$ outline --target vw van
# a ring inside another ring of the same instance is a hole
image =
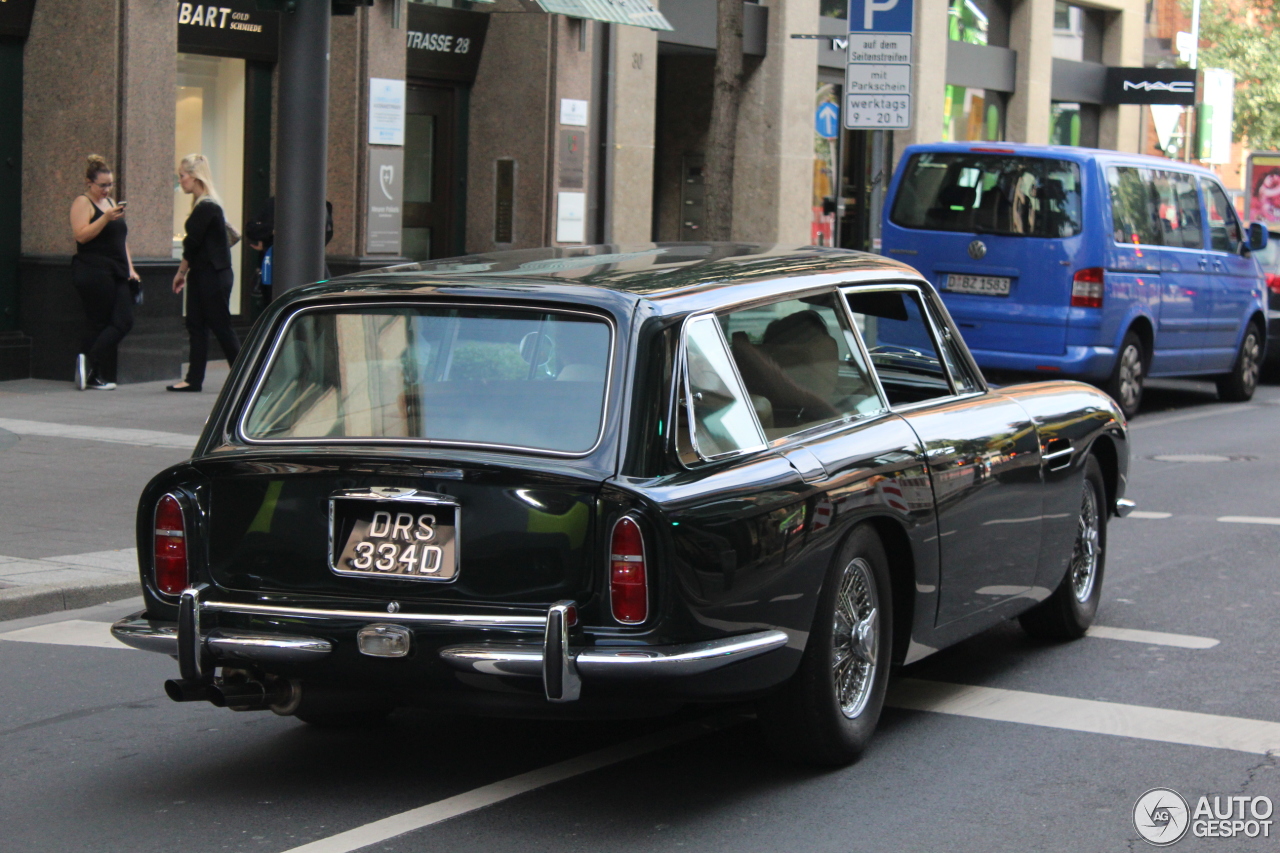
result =
[[[1146,377],[1201,376],[1215,379],[1222,399],[1240,401],[1251,399],[1265,352],[1267,321],[1263,273],[1253,253],[1267,246],[1267,231],[1256,223],[1246,234],[1223,186],[1211,171],[1171,160],[1092,149],[987,142],[908,146],[892,180],[883,213],[883,253],[917,267],[937,288],[983,371],[1080,378],[1099,384],[1114,397],[1128,417],[1137,412]]]

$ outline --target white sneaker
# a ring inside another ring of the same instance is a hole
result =
[[[78,390],[85,391],[88,384],[88,377],[87,356],[82,353],[77,355],[76,361],[74,382]]]

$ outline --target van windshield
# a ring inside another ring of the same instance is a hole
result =
[[[1036,237],[1063,238],[1073,236],[1081,231],[1081,199],[1079,167],[1074,163],[1062,160],[981,153],[935,153],[914,154],[908,164],[891,211],[891,222],[906,228]]]

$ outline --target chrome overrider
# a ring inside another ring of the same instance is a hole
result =
[[[153,621],[138,613],[117,622],[110,629],[118,641],[141,650],[177,657],[182,680],[174,688],[188,698],[203,698],[196,686],[209,681],[218,662],[250,661],[264,664],[320,661],[334,650],[331,640],[300,635],[201,628],[202,614],[216,612],[279,617],[328,618],[351,622],[383,623],[390,622],[421,626],[543,629],[543,643],[478,643],[440,648],[439,657],[454,669],[495,675],[541,677],[548,702],[572,702],[579,698],[582,681],[609,682],[690,676],[707,672],[786,646],[789,636],[780,630],[766,630],[713,640],[669,646],[571,647],[570,631],[577,614],[573,601],[555,602],[543,616],[385,612],[289,607],[271,604],[244,604],[202,600],[203,588],[189,588],[180,595],[178,623]]]

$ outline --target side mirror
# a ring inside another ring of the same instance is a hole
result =
[[[1266,227],[1261,223],[1256,222],[1249,225],[1248,236],[1248,247],[1250,251],[1258,251],[1266,248],[1269,242],[1269,233]]]

